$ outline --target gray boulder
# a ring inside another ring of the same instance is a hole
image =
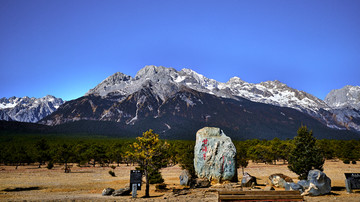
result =
[[[108,196],[112,194],[115,190],[111,188],[105,188],[102,192],[102,196]]]
[[[317,196],[327,194],[331,192],[331,178],[327,177],[325,173],[315,169],[316,170],[311,170],[309,171],[307,180],[300,180],[297,184],[293,183],[288,183],[285,187],[286,190],[299,190],[302,194],[303,195],[308,195]]]
[[[189,170],[183,170],[180,175],[179,177],[180,181],[180,185],[182,185],[186,186],[190,184],[190,181],[192,177],[188,171]]]
[[[206,178],[213,183],[217,183],[225,181],[237,181],[237,174],[235,158],[236,154],[236,149],[230,138],[223,133],[220,128],[210,127],[205,127],[196,132],[196,142],[194,150],[194,165],[196,174],[200,178]]]
[[[310,170],[308,176],[307,180],[309,183],[309,187],[306,189],[305,189],[304,193],[307,193],[307,191],[310,195],[315,196],[327,194],[331,192],[331,179],[328,177],[327,177],[325,173],[315,169],[316,170]]]
[[[242,187],[250,187],[257,184],[256,177],[252,176],[246,172],[245,172],[242,178],[241,183]]]
[[[285,188],[286,184],[286,183],[290,183],[294,181],[289,177],[281,173],[275,173],[277,174],[273,174],[269,176],[269,178],[271,182],[271,184],[275,186],[276,187]]]
[[[121,196],[130,195],[131,191],[131,190],[130,186],[125,186],[127,187],[116,190],[111,194],[114,196]]]

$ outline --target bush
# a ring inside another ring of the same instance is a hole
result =
[[[51,160],[47,165],[47,169],[52,169],[54,166],[53,162]]]
[[[117,167],[113,165],[111,166],[110,166],[113,170]]]
[[[353,161],[350,163],[355,164],[356,164],[356,161]]]
[[[115,172],[114,172],[110,170],[109,173],[111,176],[116,177]]]
[[[350,164],[350,160],[347,159],[342,161],[344,162],[342,163],[346,164]]]

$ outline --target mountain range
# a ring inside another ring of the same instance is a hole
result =
[[[40,98],[36,98],[32,97],[32,98],[26,96],[21,98],[17,97],[3,98],[0,99],[0,120],[12,121],[27,122],[35,123],[58,109],[64,102],[61,98],[57,98],[48,94],[47,96]]]
[[[347,86],[341,89],[332,91],[322,100],[305,92],[294,89],[279,81],[268,81],[255,84],[246,82],[237,77],[231,78],[228,82],[224,83],[208,78],[190,69],[177,70],[160,66],[145,66],[133,77],[124,74],[119,72],[111,75],[80,98],[66,102],[59,106],[57,110],[42,119],[37,123],[51,126],[59,131],[66,132],[106,133],[118,136],[137,136],[147,129],[152,128],[162,136],[166,138],[183,139],[193,139],[197,130],[205,126],[216,126],[221,128],[234,139],[247,139],[251,138],[270,139],[277,137],[282,139],[291,138],[296,135],[297,128],[303,124],[314,130],[315,137],[324,138],[347,139],[360,139],[360,86]],[[1,119],[5,119],[1,113]]]

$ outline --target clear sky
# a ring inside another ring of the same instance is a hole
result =
[[[236,75],[245,81],[253,83],[276,79],[294,88],[305,91],[323,99],[330,90],[341,88],[346,85],[360,85],[360,0],[229,0],[207,1],[185,0],[55,0],[0,0],[0,97],[21,96],[42,97],[48,94],[68,100],[80,97],[107,77],[116,72],[120,72],[133,76],[145,65],[172,67],[178,70],[189,68],[207,77],[224,82]]]

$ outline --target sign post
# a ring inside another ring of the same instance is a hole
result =
[[[142,172],[139,170],[130,170],[130,186],[132,190],[132,197],[135,198],[137,194],[137,190],[141,190],[142,178]]]

